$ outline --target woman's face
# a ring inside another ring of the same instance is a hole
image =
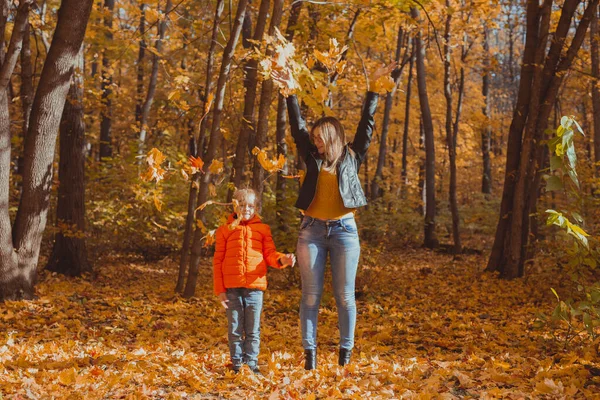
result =
[[[248,198],[241,201],[238,206],[239,216],[245,221],[252,219],[255,213],[255,206],[256,200],[254,196],[249,196]]]
[[[316,128],[314,131],[312,136],[313,142],[317,148],[318,153],[321,155],[325,154],[326,150],[326,146],[325,142],[322,137],[320,128]]]

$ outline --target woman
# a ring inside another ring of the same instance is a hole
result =
[[[301,223],[296,253],[302,281],[302,296],[300,312],[303,347],[305,351],[305,369],[310,370],[316,368],[317,326],[318,313],[323,289],[325,265],[328,253],[330,257],[334,294],[338,311],[338,325],[340,333],[339,356],[339,365],[349,364],[354,343],[354,332],[356,323],[355,280],[360,252],[360,244],[354,214],[357,208],[364,206],[367,202],[359,180],[358,171],[364,159],[371,140],[378,97],[377,93],[368,91],[361,119],[353,141],[347,144],[342,124],[334,117],[325,117],[316,121],[310,133],[301,115],[298,101],[295,95],[286,97],[291,130],[299,155],[305,161],[307,168],[296,205],[305,213]],[[274,73],[273,78],[282,86],[292,86],[290,74]],[[372,83],[388,74],[396,67],[392,64],[376,71],[371,78]]]

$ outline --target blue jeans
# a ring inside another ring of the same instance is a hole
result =
[[[228,288],[226,291],[228,302],[227,314],[228,322],[228,337],[231,360],[234,367],[240,367],[244,362],[252,368],[257,366],[260,346],[260,322],[263,300],[263,291],[258,289],[236,288]]]
[[[353,216],[343,218],[339,220],[320,220],[305,215],[301,224],[297,247],[297,256],[302,282],[302,295],[300,313],[302,336],[302,343],[305,350],[316,349],[317,327],[318,314],[324,283],[324,274],[327,257],[329,253],[332,273],[333,290],[338,312],[338,324],[340,335],[340,348],[351,350],[354,345],[354,333],[356,322],[355,281],[360,252],[360,245],[356,223]]]

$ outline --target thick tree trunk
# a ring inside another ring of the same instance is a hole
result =
[[[256,128],[255,113],[255,109],[258,80],[258,60],[253,58],[246,61],[244,68],[244,85],[245,89],[243,117],[241,123],[241,129],[238,136],[235,157],[233,161],[233,172],[231,180],[235,188],[240,188],[244,178],[244,173],[246,166],[247,154],[251,138],[254,134]],[[270,0],[261,0],[259,11],[254,31],[253,40],[258,42],[262,41],[266,27],[267,18],[269,13]],[[233,195],[233,189],[230,189],[228,195],[228,201],[230,201]]]
[[[483,114],[485,118],[485,123],[481,135],[481,144],[483,164],[482,181],[482,194],[491,194],[492,188],[491,159],[490,155],[491,147],[491,134],[492,132],[490,120],[490,63],[488,29],[485,25],[483,34],[484,32],[483,40],[485,63],[483,77],[482,94],[484,98]]]
[[[111,131],[112,121],[112,88],[113,80],[111,68],[111,61],[108,48],[103,49],[102,64],[102,80],[101,84],[102,98],[102,102],[103,106],[101,116],[99,157],[100,159],[112,157]],[[112,31],[113,25],[113,16],[115,0],[104,0],[104,14],[105,40],[111,44],[113,37]]]
[[[590,32],[591,63],[592,73],[594,79],[592,82],[592,99],[593,115],[594,161],[596,164],[596,173],[600,175],[600,58],[599,43],[598,14],[598,10],[596,10],[591,21]]]
[[[83,103],[84,92],[83,79],[84,58],[82,49],[78,60],[66,103],[63,112],[60,128],[59,150],[60,154],[59,169],[58,173],[59,179],[57,210],[57,225],[58,231],[55,237],[54,247],[46,268],[51,271],[57,272],[69,276],[79,276],[85,272],[91,272],[92,266],[88,261],[85,240],[85,203],[84,199],[85,145],[85,129]]]
[[[416,36],[416,59],[417,81],[424,133],[426,159],[425,172],[425,187],[426,197],[424,229],[424,246],[428,248],[433,248],[437,247],[439,243],[435,231],[436,226],[435,181],[435,153],[434,130],[426,85],[425,52],[421,32],[418,32]],[[420,21],[419,12],[414,6],[411,10],[411,15],[415,20]]]
[[[273,82],[271,79],[263,81],[259,106],[258,122],[255,140],[255,145],[260,148],[264,148],[267,143],[267,137],[269,116],[269,112],[273,97]],[[262,211],[262,196],[264,189],[264,178],[265,180],[264,170],[258,161],[254,159],[253,168],[253,187],[256,192],[258,202],[256,211],[260,214]],[[278,29],[281,22],[283,9],[283,0],[274,0],[273,11],[268,33],[272,37],[275,33],[275,29]],[[268,50],[267,54],[270,55],[272,51]]]
[[[376,169],[371,186],[371,199],[374,200],[382,196],[383,192],[380,186],[383,180],[383,171],[387,150],[387,139],[389,130],[391,110],[393,105],[393,101],[401,76],[404,65],[403,65],[395,72],[394,77],[395,85],[392,91],[387,93],[386,97],[380,142],[378,160]],[[404,46],[404,32],[401,25],[398,30],[395,58],[396,63],[400,63],[401,53],[402,49]]]
[[[11,274],[18,274],[18,262],[16,253],[13,246],[11,232],[11,224],[9,212],[9,208],[11,152],[11,141],[8,90],[0,90],[0,299],[11,298],[16,298],[19,290],[17,285],[21,284],[19,277],[13,282]],[[9,11],[9,0],[0,0],[0,43],[5,43],[5,32],[7,19]],[[4,63],[5,59],[5,47],[0,45],[0,63]]]
[[[535,52],[538,42],[539,7],[532,0],[527,3],[527,26],[526,39],[517,101],[509,131],[505,174],[499,218],[491,253],[486,269],[488,271],[500,271],[505,262],[503,254],[505,234],[508,230],[517,171],[519,164],[523,131],[528,114],[528,106],[531,95],[530,87],[533,79],[534,69]]]
[[[140,17],[139,30],[140,38],[137,62],[137,82],[136,109],[135,114],[137,123],[140,124],[142,117],[142,112],[144,93],[144,62],[146,46],[145,35],[145,19],[146,5],[143,1],[140,5]]]
[[[52,163],[56,138],[75,63],[81,47],[92,5],[92,0],[63,0],[58,13],[58,20],[51,47],[44,65],[34,100],[32,109],[29,132],[25,144],[25,164],[23,182],[23,192],[15,221],[11,244],[6,235],[4,223],[4,213],[0,216],[2,251],[0,258],[0,299],[29,298],[33,296],[37,265],[42,235],[45,228],[52,178]]]
[[[232,32],[224,51],[215,96],[212,123],[208,147],[204,159],[206,165],[210,165],[215,158],[222,139],[220,131],[220,125],[223,109],[226,84],[228,80],[233,56],[236,46],[239,40],[248,0],[239,0],[238,7]],[[185,289],[183,295],[187,298],[192,297],[194,294],[198,276],[198,266],[201,253],[202,231],[197,227],[194,233],[194,237],[188,275]],[[198,203],[202,204],[207,200],[208,194],[208,186],[211,180],[212,174],[208,169],[205,174],[202,175],[198,197]]]
[[[416,53],[415,50],[415,43],[416,39],[412,38],[412,47],[407,81],[405,109],[405,116],[402,141],[401,179],[401,194],[403,198],[406,192],[406,185],[408,184],[407,173],[408,142],[408,138],[410,122],[410,107],[412,90],[413,70],[414,62]]]
[[[153,54],[153,58],[151,74],[145,101],[142,107],[140,125],[139,146],[138,155],[143,155],[144,153],[145,144],[151,107],[155,96],[158,78],[159,66],[164,39],[167,29],[168,17],[171,12],[173,7],[172,0],[167,0],[165,7],[164,18],[158,25],[158,37],[155,44],[156,54]]]
[[[187,269],[189,264],[190,246],[195,219],[198,194],[198,190],[202,173],[198,172],[192,177],[190,185],[186,223],[180,257],[178,280],[176,286],[175,291],[181,293],[184,288]],[[219,22],[224,9],[224,0],[217,0],[215,15],[213,21],[213,27],[207,62],[204,99],[202,110],[204,111],[208,105],[208,99],[209,95],[212,91],[213,83],[212,74],[217,37],[219,29]],[[200,123],[198,138],[195,140],[197,144],[195,152],[203,158],[204,138],[208,124],[206,116]]]
[[[542,160],[544,149],[539,143],[543,137],[554,102],[566,71],[568,70],[584,39],[593,15],[597,11],[598,0],[593,0],[588,3],[566,52],[562,51],[572,29],[575,12],[581,2],[580,0],[567,0],[563,5],[559,21],[547,54],[545,54],[552,1],[548,0],[539,9],[536,1],[530,0],[528,7],[528,19],[539,15],[541,31],[537,30],[537,24],[532,27],[539,38],[534,58],[534,65],[538,65],[528,90],[531,94],[528,104],[528,118],[525,125],[523,140],[518,155],[518,164],[515,182],[511,193],[512,197],[508,217],[500,239],[503,246],[503,253],[495,260],[491,255],[489,265],[500,271],[501,276],[509,279],[522,276],[528,251],[529,229],[529,212],[532,208],[532,196],[536,196],[539,184],[538,170]],[[501,227],[499,222],[496,238]]]

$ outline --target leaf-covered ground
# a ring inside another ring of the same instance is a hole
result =
[[[239,398],[304,399],[327,398],[373,399],[380,398],[600,398],[600,365],[592,346],[576,345],[564,351],[546,330],[533,329],[536,312],[552,310],[555,300],[550,290],[552,274],[531,273],[527,279],[507,282],[481,272],[486,259],[474,254],[453,260],[452,256],[420,250],[407,249],[395,252],[363,251],[363,264],[358,281],[358,322],[354,362],[345,368],[337,367],[337,326],[335,304],[329,287],[323,301],[319,327],[318,370],[304,372],[298,322],[299,287],[296,276],[288,271],[270,271],[271,286],[265,297],[260,362],[262,376],[245,369],[238,376],[229,372],[225,314],[213,297],[209,261],[204,262],[195,300],[185,300],[173,294],[177,263],[168,259],[149,265],[121,261],[98,267],[96,280],[68,279],[43,272],[38,287],[39,299],[31,302],[8,302],[0,307],[0,386],[4,398]]]

